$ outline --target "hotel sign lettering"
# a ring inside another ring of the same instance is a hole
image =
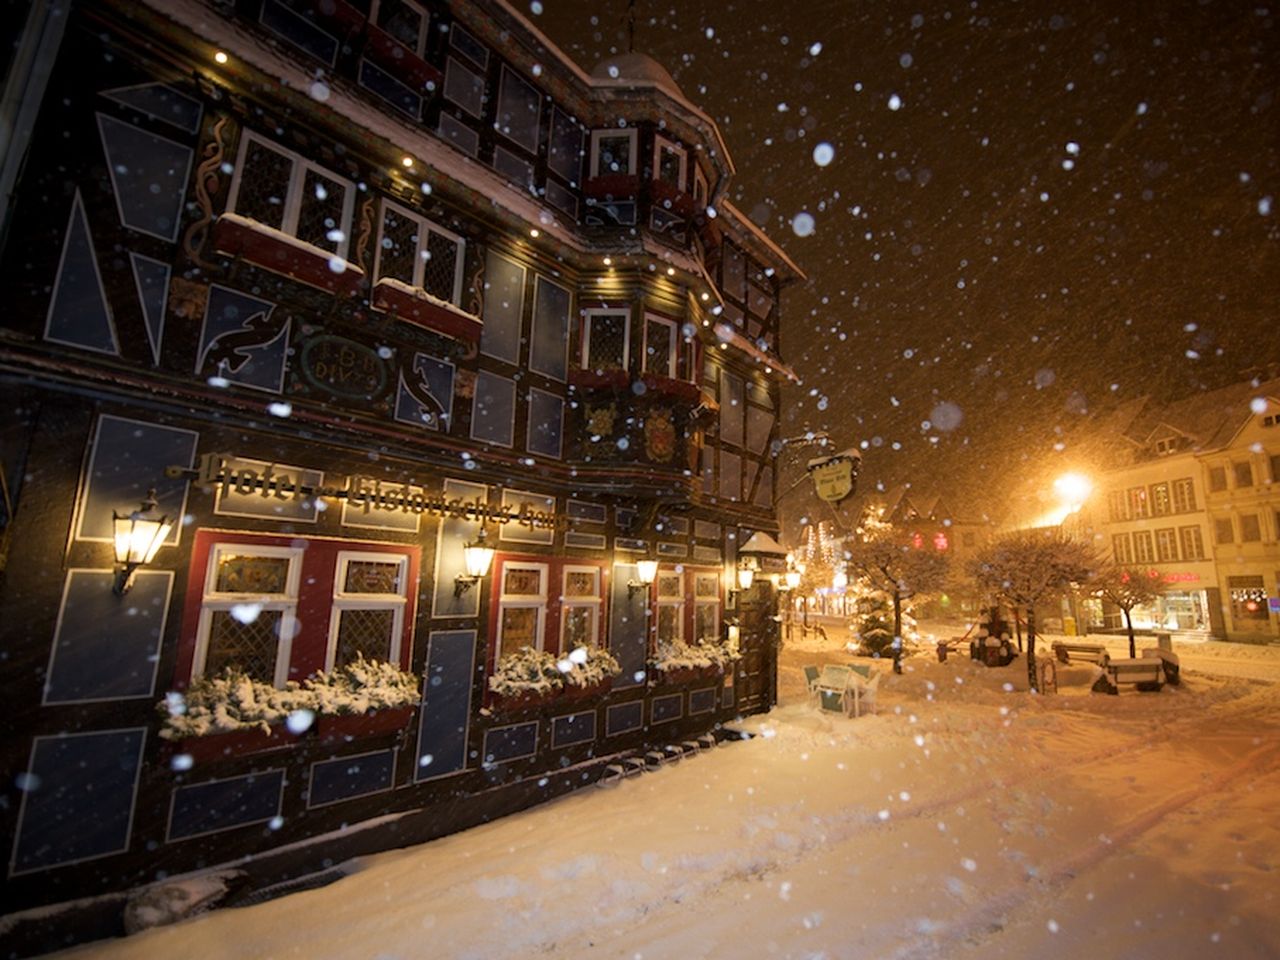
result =
[[[505,525],[513,523],[530,528],[563,528],[569,526],[568,516],[560,513],[535,509],[527,503],[516,509],[488,503],[481,499],[446,498],[426,491],[418,481],[395,483],[361,475],[352,475],[341,484],[308,485],[301,480],[299,470],[268,463],[258,469],[246,466],[230,453],[213,453],[200,456],[195,471],[179,466],[170,466],[167,475],[192,477],[199,486],[244,495],[255,493],[265,499],[291,500],[306,497],[344,499],[368,513],[374,510],[392,510]]]

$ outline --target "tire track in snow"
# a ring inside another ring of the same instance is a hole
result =
[[[1140,815],[1112,829],[1104,839],[1095,839],[1044,872],[1038,883],[1022,885],[987,897],[983,907],[954,922],[939,922],[932,927],[927,940],[921,937],[895,951],[892,956],[901,960],[918,960],[938,956],[951,956],[959,949],[978,950],[1005,926],[1010,915],[1037,902],[1051,892],[1063,888],[1084,872],[1114,855],[1118,848],[1130,845],[1174,813],[1212,794],[1222,792],[1242,780],[1260,779],[1280,770],[1280,744],[1269,744],[1253,751],[1200,786],[1184,791],[1157,804]],[[1110,753],[1105,762],[1111,762],[1116,755]]]

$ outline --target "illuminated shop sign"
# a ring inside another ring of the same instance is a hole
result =
[[[259,468],[248,466],[231,453],[212,453],[200,456],[195,471],[179,466],[171,466],[166,471],[169,476],[187,476],[203,487],[221,490],[222,494],[258,495],[264,499],[292,500],[306,497],[342,499],[368,513],[375,510],[423,514],[505,525],[513,523],[530,528],[563,528],[569,525],[568,516],[552,511],[535,509],[528,501],[517,507],[493,505],[478,497],[468,500],[444,497],[442,493],[427,492],[419,481],[412,480],[396,483],[361,475],[350,475],[343,483],[311,485],[303,482],[300,469],[268,463]]]

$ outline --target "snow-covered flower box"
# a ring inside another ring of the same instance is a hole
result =
[[[454,339],[470,343],[478,342],[483,329],[483,320],[451,303],[440,299],[421,289],[392,278],[382,277],[374,285],[371,301],[375,310],[391,313],[404,320],[417,324]]]
[[[526,646],[501,657],[488,681],[492,707],[496,712],[505,713],[537,708],[554,702],[579,701],[603,695],[611,688],[612,679],[621,669],[615,658],[606,651],[592,647],[578,647],[562,658],[548,652],[535,650]]]
[[[659,642],[655,655],[650,659],[651,681],[663,684],[684,684],[695,680],[721,676],[741,657],[736,645],[711,639],[704,639],[701,643],[687,644],[678,640]]]
[[[360,266],[272,227],[229,211],[221,215],[214,224],[213,233],[214,244],[218,252],[248,261],[268,270],[335,294],[352,296],[359,293],[366,276]]]
[[[320,672],[300,684],[291,680],[281,690],[229,668],[218,676],[197,678],[183,693],[170,693],[157,707],[165,719],[160,734],[163,739],[180,742],[181,750],[200,760],[290,747],[304,736],[352,737],[367,736],[406,726],[419,697],[417,678],[394,664],[360,659],[330,673]]]

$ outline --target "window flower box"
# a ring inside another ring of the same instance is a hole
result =
[[[680,685],[722,676],[742,657],[735,643],[727,642],[723,643],[713,640],[691,644],[678,640],[659,641],[656,653],[650,660],[650,682],[656,685]]]
[[[409,726],[414,713],[413,706],[396,707],[371,710],[361,714],[331,715],[319,715],[316,720],[317,735],[321,741],[334,742],[363,739],[394,733]]]
[[[623,392],[628,390],[631,384],[630,374],[625,369],[619,368],[596,370],[578,368],[569,371],[569,385],[577,389],[587,391],[606,391]]]
[[[612,678],[622,671],[617,662],[607,651],[585,647],[578,648],[564,658],[525,646],[500,658],[488,680],[491,708],[493,713],[505,714],[536,709],[558,703],[579,702],[602,696],[611,688]]]
[[[329,251],[322,249],[274,228],[229,211],[221,215],[214,224],[213,233],[214,246],[219,253],[244,260],[270,271],[337,295],[354,296],[359,292],[366,278],[362,268]]]
[[[695,202],[692,196],[680,190],[675,186],[665,181],[653,179],[650,183],[650,193],[654,205],[670,211],[686,218],[692,217],[695,212]]]
[[[435,297],[425,291],[395,279],[383,277],[374,284],[371,301],[375,310],[390,313],[399,318],[419,325],[462,342],[475,343],[479,341],[483,328],[482,320],[451,303]]]
[[[666,400],[691,405],[696,404],[701,396],[701,390],[698,384],[653,373],[645,373],[641,379],[646,388],[645,395],[649,395]]]
[[[656,668],[650,673],[650,679],[657,685],[683,686],[697,681],[722,677],[724,673],[724,667],[719,665],[708,666],[675,666],[664,669]]]
[[[583,184],[584,193],[589,197],[596,199],[616,199],[633,198],[638,194],[639,180],[638,176],[627,174],[607,174],[589,178]]]

